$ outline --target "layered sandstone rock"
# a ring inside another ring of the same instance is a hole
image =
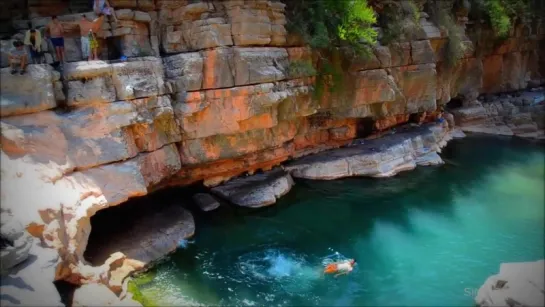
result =
[[[256,208],[275,204],[277,199],[289,192],[294,184],[293,180],[290,175],[281,169],[277,168],[268,172],[247,177],[234,179],[222,185],[211,189],[212,192],[240,206],[245,207]]]
[[[353,176],[386,177],[392,176],[400,172],[413,169],[418,165],[430,165],[443,164],[437,154],[440,150],[452,136],[444,125],[431,125],[418,128],[413,128],[377,139],[367,140],[362,143],[343,148],[324,152],[298,160],[287,165],[286,170],[291,173],[294,178],[329,180]]]
[[[464,131],[468,132],[514,136],[526,138],[543,140],[545,136],[544,130],[545,126],[545,91],[541,90],[532,91],[516,92],[509,94],[504,94],[493,96],[485,96],[484,101],[475,105],[453,110],[457,123]]]
[[[524,100],[498,104],[482,104],[476,100],[479,93],[512,90],[543,83],[538,66],[538,42],[543,39],[543,31],[533,31],[534,36],[517,31],[500,45],[488,49],[463,37],[465,48],[463,59],[453,67],[444,66],[448,34],[433,24],[426,14],[421,14],[420,28],[389,45],[377,45],[368,59],[344,58],[341,64],[346,67],[342,92],[330,93],[327,87],[319,99],[312,96],[316,71],[302,71],[296,67],[317,62],[316,55],[295,36],[286,34],[285,5],[279,1],[245,0],[210,1],[132,0],[110,0],[119,21],[104,21],[100,33],[101,58],[109,51],[104,38],[120,39],[121,51],[130,59],[118,63],[104,61],[68,63],[64,67],[63,79],[47,66],[30,65],[26,76],[11,76],[7,70],[2,71],[1,123],[2,127],[2,208],[10,208],[27,230],[61,255],[51,275],[78,284],[101,282],[121,296],[128,275],[175,248],[177,241],[190,235],[195,227],[189,214],[179,208],[167,214],[159,213],[143,223],[160,231],[135,236],[131,246],[124,238],[108,243],[101,261],[91,264],[83,257],[91,229],[90,219],[95,213],[167,185],[182,185],[201,181],[218,195],[241,206],[254,207],[272,205],[292,187],[291,175],[277,168],[282,162],[322,152],[316,156],[297,160],[288,166],[294,177],[329,179],[356,175],[382,177],[421,165],[434,165],[442,163],[437,151],[451,135],[442,128],[421,128],[416,132],[400,132],[383,140],[370,141],[378,150],[371,152],[366,143],[331,152],[323,152],[348,145],[359,135],[371,132],[362,122],[369,119],[380,131],[406,123],[410,114],[434,110],[455,98],[463,99],[463,107],[454,115],[466,131],[485,120],[499,123],[515,135],[538,135],[543,126],[541,105],[529,105]],[[66,53],[69,62],[81,60],[78,22],[80,14],[58,16],[66,30]],[[13,24],[19,32],[10,38],[20,37],[27,26],[19,15]],[[50,18],[30,15],[33,24],[41,29]],[[2,65],[5,66],[10,41],[2,41]],[[217,204],[208,198],[206,210]],[[64,101],[67,108],[62,111],[56,105]],[[88,304],[85,298],[77,299],[80,305]],[[255,177],[240,177],[258,172]]]
[[[501,263],[499,273],[488,278],[479,290],[475,299],[475,303],[479,306],[542,306],[545,302],[545,279],[543,274],[545,262],[543,259],[535,262]]]
[[[60,74],[56,72],[48,65],[30,65],[27,70],[26,74],[22,75],[16,74],[11,76],[9,67],[1,70],[0,111],[2,116],[7,116],[32,113],[55,108],[57,105],[57,100],[63,100],[62,93],[55,90],[56,86],[60,78]]]
[[[279,47],[286,42],[286,31],[284,27],[286,20],[283,13],[285,5],[279,2],[266,1],[231,0],[223,1],[189,3],[185,1],[162,1],[158,4],[159,8],[159,20],[161,28],[161,46],[166,53],[173,53],[200,50],[210,48],[235,45],[240,46],[270,45]]]
[[[46,110],[36,113],[2,118],[2,191],[20,191],[32,189],[34,193],[2,193],[2,207],[10,208],[31,234],[40,238],[49,246],[56,249],[61,257],[53,275],[57,279],[64,279],[76,284],[101,280],[105,276],[112,274],[106,283],[112,290],[119,289],[125,277],[131,272],[175,249],[179,241],[193,233],[192,219],[184,212],[159,213],[153,220],[164,220],[160,225],[167,228],[160,235],[133,237],[131,243],[139,248],[122,250],[128,258],[121,266],[91,267],[83,258],[91,228],[90,219],[97,211],[120,204],[130,198],[147,194],[149,190],[181,169],[180,156],[174,143],[180,141],[181,137],[169,96],[164,95],[163,75],[161,62],[155,59],[144,58],[116,64],[101,62],[67,64],[64,76],[68,94],[68,104],[73,107],[70,112],[58,112]],[[121,250],[113,248],[104,252],[111,253]],[[155,78],[146,77],[155,74]]]

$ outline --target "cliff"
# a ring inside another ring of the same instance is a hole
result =
[[[78,284],[101,282],[118,294],[122,293],[126,275],[175,248],[180,240],[194,232],[193,218],[182,212],[172,213],[180,219],[160,226],[161,247],[152,239],[142,241],[143,255],[124,248],[124,254],[114,253],[101,265],[92,265],[83,257],[91,229],[90,218],[97,212],[166,186],[202,182],[217,194],[235,202],[229,185],[244,186],[231,179],[241,175],[270,170],[286,161],[351,144],[353,140],[372,131],[364,123],[367,118],[383,129],[406,123],[411,114],[435,110],[455,98],[463,102],[456,118],[461,125],[465,109],[484,108],[477,99],[480,94],[514,91],[544,83],[538,56],[545,32],[542,25],[515,28],[508,39],[493,48],[477,48],[472,40],[464,36],[465,54],[454,68],[443,65],[448,35],[431,22],[425,13],[421,13],[418,30],[412,38],[374,47],[370,59],[346,59],[344,92],[327,93],[315,100],[311,93],[316,81],[313,74],[294,70],[295,63],[315,61],[315,52],[286,30],[285,4],[279,1],[247,0],[209,1],[161,1],[111,0],[119,20],[104,22],[100,36],[103,61],[81,62],[75,14],[58,16],[67,30],[66,45],[68,62],[61,73],[49,65],[30,65],[26,75],[10,75],[8,67],[1,70],[2,180],[2,208],[8,208],[34,237],[60,253],[50,278]],[[336,171],[335,178],[356,175],[389,175],[415,166],[439,163],[434,155],[449,137],[443,127],[424,131],[425,138],[407,145],[405,139],[393,141],[383,148],[384,155],[361,156],[356,147],[340,154],[332,164],[346,166],[349,160],[377,164],[372,170],[362,163]],[[234,195],[250,200],[251,206],[275,203],[276,198],[286,193],[293,182],[289,174],[275,170],[260,177],[273,183],[260,189],[268,200],[255,200],[254,195]],[[317,170],[320,157],[311,157],[285,167],[296,177],[326,179]],[[107,42],[108,37],[116,37],[128,61],[104,60],[113,52]],[[32,26],[43,27],[50,18],[42,9],[30,14]],[[542,136],[543,109],[540,105],[536,122],[535,137]],[[26,20],[12,20],[15,30],[25,30]],[[48,51],[48,62],[53,62],[54,54]],[[2,66],[7,65],[3,46]],[[419,136],[407,135],[408,140]]]

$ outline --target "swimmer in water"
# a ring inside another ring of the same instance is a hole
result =
[[[352,259],[348,260],[327,264],[324,270],[324,274],[335,274],[334,277],[338,277],[338,276],[347,274],[351,272],[356,264],[356,260],[355,259]]]

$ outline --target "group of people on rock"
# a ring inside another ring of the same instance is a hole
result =
[[[62,64],[66,62],[64,46],[64,38],[65,30],[62,24],[55,15],[45,28],[44,34],[44,38],[39,30],[35,28],[29,23],[30,30],[27,30],[22,41],[18,39],[13,42],[13,47],[8,56],[9,63],[11,70],[11,74],[16,74],[18,69],[22,76],[26,71],[26,67],[29,63],[28,53],[30,56],[30,60],[35,64],[41,64],[45,62],[44,52],[41,49],[43,39],[49,39],[55,50],[57,60],[62,68]],[[98,60],[98,50],[99,46],[97,38],[97,32],[99,31],[105,16],[111,16],[116,20],[114,12],[108,1],[109,0],[93,0],[93,8],[98,17],[92,21],[88,20],[85,14],[82,15],[78,25],[80,29],[82,58],[89,61],[94,60]]]

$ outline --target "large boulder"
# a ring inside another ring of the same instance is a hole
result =
[[[217,209],[220,205],[220,204],[212,195],[205,193],[198,193],[194,195],[193,194],[193,199],[197,204],[201,210],[206,212],[211,211]]]
[[[277,199],[289,192],[294,184],[293,180],[290,175],[285,172],[282,169],[278,168],[273,170],[260,174],[234,179],[222,185],[212,188],[212,192],[242,207],[256,208],[275,204]]]

